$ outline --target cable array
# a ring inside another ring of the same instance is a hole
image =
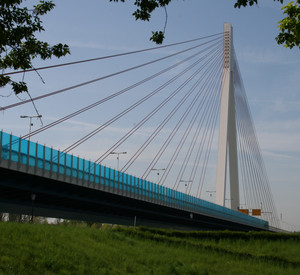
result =
[[[156,113],[172,98],[180,91],[183,86],[182,87],[177,89],[167,98],[154,109],[145,117],[134,127],[121,139],[113,146],[108,149],[103,155],[96,160],[97,163],[97,161],[100,163],[108,156],[110,152],[114,150],[126,140],[130,136],[135,132],[143,125]],[[200,62],[203,58],[201,58],[193,64],[188,68],[177,75],[177,76],[170,80],[166,83],[158,88],[158,90],[160,90],[164,88],[179,77],[180,76],[184,74],[189,70]],[[201,67],[200,72],[204,68],[202,67]],[[185,85],[190,81],[186,81]]]
[[[148,138],[144,143],[124,166],[121,170],[122,172],[126,172],[128,169],[141,154],[145,149],[154,139],[158,134],[166,125],[168,122],[184,103],[196,88],[199,85],[200,81],[198,80],[194,86],[190,89],[188,93],[183,96],[183,97],[176,105],[171,111],[162,121],[159,125]],[[177,92],[181,90],[183,88],[198,74],[203,70],[203,66],[202,66],[190,77],[181,84],[175,91]],[[148,167],[144,173],[144,176],[148,176],[150,171],[154,166],[154,162],[156,163],[155,159],[154,157],[153,161]],[[175,127],[174,127],[173,131],[175,131],[180,123],[182,118],[187,116],[187,112],[186,114],[185,112],[183,117],[179,117],[179,121]],[[207,70],[200,78],[200,80],[203,80],[203,76],[205,77],[207,71],[212,70],[209,66]],[[190,110],[192,108],[195,101],[193,100],[191,104],[189,105],[187,110]],[[218,55],[214,56],[212,57],[218,58]],[[208,66],[205,62],[204,67]],[[221,53],[220,52],[220,47],[219,50],[217,53]],[[167,143],[169,142],[167,138]],[[208,60],[211,61],[211,59]]]
[[[26,70],[14,71],[11,72],[0,74],[4,76],[7,75],[11,75],[29,72],[35,71],[36,72],[41,70],[50,69],[67,66],[74,65],[96,61],[124,56],[129,55],[146,52],[159,49],[180,45],[205,39],[217,36],[219,36],[224,33],[219,33],[215,34],[190,40],[175,43],[164,45],[149,48],[145,49],[132,51],[118,54],[105,56],[89,59],[82,60],[71,62],[42,67],[29,69]]]
[[[167,175],[163,175],[161,182],[165,183],[168,174],[170,170],[174,164],[179,154],[191,131],[195,127],[196,130],[195,131],[181,166],[173,187],[174,189],[178,190],[179,185],[180,181],[184,178],[188,178],[189,185],[188,192],[190,195],[192,187],[195,182],[195,175],[199,162],[201,154],[201,150],[205,142],[205,135],[200,135],[201,131],[204,133],[209,129],[213,129],[210,126],[209,120],[212,116],[208,115],[213,112],[218,113],[214,107],[218,101],[216,97],[220,96],[220,90],[213,88],[220,80],[220,75],[218,76],[221,70],[222,63],[219,58],[210,74],[208,79],[203,84],[199,90],[202,94],[202,96],[199,101],[196,111],[193,116],[189,124],[168,165],[165,174]],[[197,143],[199,144],[199,149],[198,149],[190,176],[184,176],[185,172],[193,151]],[[201,179],[197,185],[200,186],[201,184]],[[197,196],[201,197],[200,196],[200,192],[197,192]],[[205,121],[207,122],[206,125],[208,127],[204,127]],[[195,126],[195,122],[198,122],[197,126]],[[199,142],[199,137],[202,139]],[[204,166],[201,168],[205,168]]]
[[[167,56],[134,66],[123,70],[94,79],[84,82],[79,83],[75,85],[71,86],[52,92],[39,96],[13,104],[4,107],[0,107],[0,111],[2,111],[19,106],[25,104],[52,96],[59,94],[81,87],[110,78],[125,73],[144,67],[154,63],[158,62],[185,52],[204,45],[212,42],[213,41],[222,39],[220,38],[222,37],[218,37],[214,39],[203,43],[199,45],[189,48]],[[111,57],[116,57],[114,56],[108,56]],[[173,45],[172,43],[171,46]]]
[[[279,221],[277,211],[274,202],[266,170],[257,138],[244,87],[241,79],[237,62],[235,56],[234,61],[234,80],[236,108],[238,154],[239,164],[239,174],[240,186],[243,187],[243,196],[246,206],[250,209],[261,209],[262,213],[262,218],[269,221],[272,226],[279,227]]]
[[[178,74],[172,78],[156,89],[149,93],[144,97],[127,108],[114,117],[109,120],[105,123],[101,125],[68,147],[64,149],[64,152],[68,153],[69,152],[77,147],[81,144],[85,142],[92,137],[108,126],[122,117],[150,98],[155,95],[174,81],[176,80],[190,70],[200,62],[203,58],[201,58],[195,62],[183,71]],[[193,57],[209,49],[208,47],[192,56]],[[169,101],[172,96],[175,96],[176,92],[166,100],[167,101]],[[157,112],[157,111],[156,107],[152,112],[153,114]],[[166,103],[164,102],[159,105]],[[188,81],[185,82],[188,83]]]

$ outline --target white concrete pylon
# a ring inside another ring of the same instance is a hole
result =
[[[225,23],[224,26],[223,67],[222,84],[222,91],[220,113],[220,123],[219,132],[218,153],[217,174],[216,191],[216,204],[223,206],[225,206],[226,183],[227,159],[227,153],[228,151],[230,190],[230,195],[231,209],[237,210],[239,206],[239,194],[238,171],[237,152],[236,131],[235,108],[234,94],[233,75],[233,42],[232,27],[230,23]]]

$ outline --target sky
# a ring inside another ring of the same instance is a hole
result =
[[[278,33],[277,22],[283,18],[280,4],[270,0],[261,0],[257,6],[238,9],[233,9],[234,1],[226,0],[188,0],[173,0],[167,8],[168,15],[165,44],[179,42],[222,32],[224,23],[229,22],[233,25],[234,45],[258,138],[268,174],[275,203],[286,230],[300,230],[300,108],[300,60],[299,49],[288,49],[276,44],[275,38]],[[56,8],[43,18],[45,32],[39,34],[39,38],[53,44],[61,42],[70,45],[71,55],[60,60],[54,59],[42,63],[38,60],[34,60],[35,67],[91,58],[147,48],[155,46],[149,39],[151,31],[162,30],[165,23],[165,9],[159,9],[153,13],[150,22],[137,22],[132,15],[134,9],[133,0],[122,3],[94,0],[84,1],[72,0],[54,1]],[[35,96],[66,87],[123,69],[162,56],[158,51],[148,54],[117,59],[111,62],[107,60],[93,63],[48,71],[40,71],[40,77],[37,73],[26,74],[25,79],[29,84],[31,96]],[[103,81],[63,95],[39,101],[36,105],[43,118],[43,123],[46,124],[97,99],[99,89],[103,96],[138,80],[139,76],[148,73],[145,68],[141,73],[129,74],[111,81]],[[75,118],[66,124],[44,134],[37,135],[32,139],[61,150],[71,143],[85,131],[93,129],[99,120],[107,116],[123,106],[125,102],[114,102],[106,109],[94,111],[79,118]],[[29,121],[20,118],[20,115],[36,115],[32,105],[28,104],[20,107],[0,112],[0,124],[2,129],[17,136],[28,133]],[[95,140],[75,151],[74,154],[93,159],[97,156],[95,147],[103,147],[116,133],[125,132],[127,128],[118,124],[110,129],[108,135]],[[11,90],[7,87],[0,90],[1,107],[28,98],[24,95],[17,96],[11,95]],[[106,164],[116,168],[116,158],[112,156]],[[42,124],[34,118],[32,130],[38,129]],[[129,158],[129,154],[120,156],[121,163]],[[212,181],[206,188],[214,189]],[[26,1],[26,5],[33,4],[37,1]],[[120,148],[129,152],[131,147]],[[168,53],[172,51],[166,49],[162,53]],[[148,133],[146,128],[142,134]],[[157,178],[153,174],[153,182]]]

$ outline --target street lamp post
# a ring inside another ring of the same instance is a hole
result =
[[[34,202],[36,198],[36,194],[32,193],[34,194],[31,194],[32,207],[31,210],[31,223],[33,223],[34,209]]]
[[[43,116],[41,115],[33,116],[29,116],[21,115],[20,118],[29,118],[30,119],[29,128],[29,135],[28,139],[30,140],[31,129],[32,125],[33,127],[32,118],[40,118]]]
[[[231,204],[234,199],[230,198],[229,200],[229,198],[225,198],[225,205],[228,200],[230,203]]]
[[[189,183],[193,182],[191,181],[193,180],[181,180],[178,182],[182,182],[185,184],[186,190],[186,194],[187,192]]]
[[[240,203],[239,208],[240,209],[244,209],[242,208],[247,209],[248,209],[247,204],[244,204]]]
[[[210,197],[212,197],[212,194],[217,192],[215,191],[208,190],[205,192],[209,193]]]
[[[157,178],[157,183],[159,183],[159,179],[160,171],[164,171],[167,169],[165,168],[157,168],[159,169],[155,168],[152,168],[151,171],[157,171],[157,176],[158,180]]]
[[[112,154],[116,154],[117,156],[117,171],[119,171],[119,156],[122,154],[127,154],[127,152],[116,152],[113,151],[109,153]]]
[[[213,202],[213,194],[217,192],[213,190],[208,190],[205,192],[207,192],[212,200]]]

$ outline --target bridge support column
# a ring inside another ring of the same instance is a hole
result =
[[[226,23],[224,26],[224,42],[222,88],[219,135],[218,150],[217,178],[216,187],[216,203],[225,207],[227,160],[227,151],[228,153],[229,167],[230,195],[231,209],[237,210],[239,206],[239,193],[237,152],[236,131],[235,108],[233,76],[233,50],[232,27],[230,23]]]

